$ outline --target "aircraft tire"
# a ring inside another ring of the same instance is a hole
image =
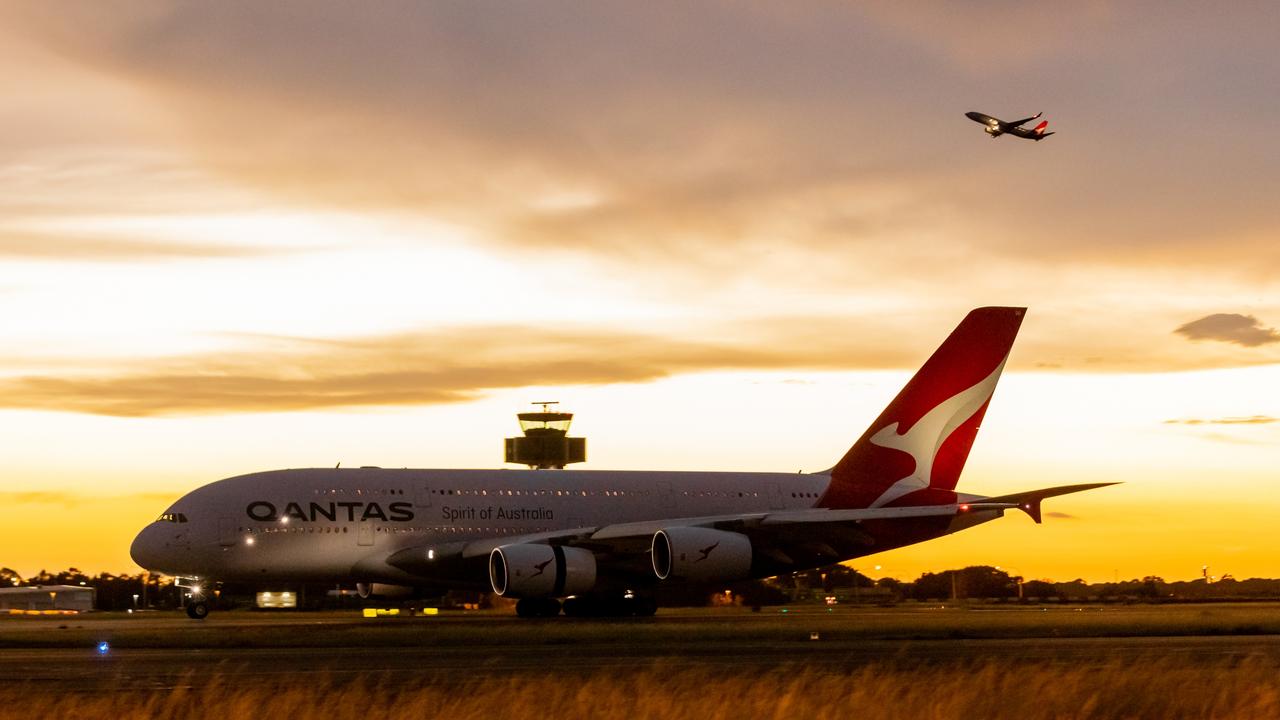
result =
[[[540,617],[556,617],[560,615],[562,610],[562,606],[560,601],[554,598],[547,598],[542,601]]]
[[[190,619],[204,620],[209,614],[209,607],[207,602],[203,600],[196,600],[189,603],[186,607],[186,613]]]
[[[562,606],[564,614],[569,617],[588,617],[592,614],[590,604],[585,598],[579,597],[570,597],[563,601]]]
[[[638,617],[650,617],[656,614],[658,606],[655,598],[649,597],[636,597],[633,602],[633,614]]]
[[[517,601],[516,608],[516,613],[518,617],[525,618],[537,617],[537,600],[532,598],[525,598]]]

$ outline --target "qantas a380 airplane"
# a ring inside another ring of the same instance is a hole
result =
[[[1071,485],[993,497],[958,493],[956,485],[1021,323],[1025,308],[987,307],[971,311],[847,453],[830,470],[812,474],[741,472],[644,472],[529,470],[299,469],[256,473],[217,481],[183,496],[135,538],[130,555],[143,568],[175,576],[195,589],[214,581],[258,583],[355,583],[366,596],[374,584],[443,591],[450,588],[488,590],[517,601],[520,616],[653,614],[655,588],[662,583],[721,583],[818,567],[936,538],[995,519],[1014,508],[1041,522],[1041,500],[1112,483]],[[208,615],[208,605],[198,588],[186,610],[195,619]]]

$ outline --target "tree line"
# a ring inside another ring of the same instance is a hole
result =
[[[829,597],[844,603],[887,603],[962,600],[1044,602],[1158,602],[1280,599],[1280,579],[1257,578],[1237,580],[1229,576],[1216,580],[1168,581],[1156,576],[1097,583],[1077,579],[1065,582],[1024,578],[992,566],[975,566],[924,574],[912,582],[889,578],[873,579],[845,565],[834,565],[772,578],[713,586],[685,586],[659,589],[659,600],[666,605],[734,604],[752,606],[775,605],[799,602],[820,602]],[[54,573],[44,571],[25,579],[10,568],[0,568],[0,587],[66,585],[95,588],[95,609],[110,611],[147,608],[164,609],[181,606],[180,594],[172,578],[146,573],[136,575],[103,573],[91,576],[74,567]],[[304,588],[312,607],[324,607],[333,585]],[[251,597],[253,587],[227,586],[228,603],[234,603],[233,596]],[[477,593],[456,593],[458,601],[488,605]],[[344,606],[352,603],[348,596],[338,601]]]

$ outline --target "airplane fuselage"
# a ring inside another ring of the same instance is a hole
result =
[[[169,575],[211,577],[226,581],[372,582],[449,587],[483,587],[486,574],[446,561],[458,548],[486,541],[496,547],[510,538],[652,520],[655,529],[663,528],[664,519],[773,513],[814,508],[832,480],[825,474],[779,473],[515,470],[355,469],[318,468],[260,472],[217,481],[188,493],[138,535],[131,552],[140,565]],[[953,523],[930,518],[919,521],[914,532],[899,523],[872,542],[865,537],[830,550],[829,563],[953,532]],[[409,573],[386,562],[400,549],[437,546],[441,562],[438,575],[426,564]],[[760,574],[786,570],[785,563],[760,562]],[[473,554],[473,565],[482,564],[485,554]]]

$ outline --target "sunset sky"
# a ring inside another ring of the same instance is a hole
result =
[[[925,571],[988,563],[1037,579],[1193,578],[1206,563],[1216,575],[1280,577],[1275,527],[1280,505],[1280,56],[1274,48],[1280,9],[1275,3],[893,3],[100,2],[0,3],[0,448],[0,567],[136,572],[127,550],[134,533],[182,493],[222,477],[269,468],[375,464],[387,467],[497,467],[516,413],[535,400],[560,399],[589,443],[589,468],[813,471],[831,466],[968,309],[982,305],[1027,305],[1028,316],[959,487],[992,495],[1066,483],[1124,481],[1124,485],[1051,501],[1043,527],[1019,515],[935,542],[865,559],[859,570],[910,579]],[[1041,142],[988,137],[962,114],[973,109],[1011,120],[1043,111],[1056,135]]]

